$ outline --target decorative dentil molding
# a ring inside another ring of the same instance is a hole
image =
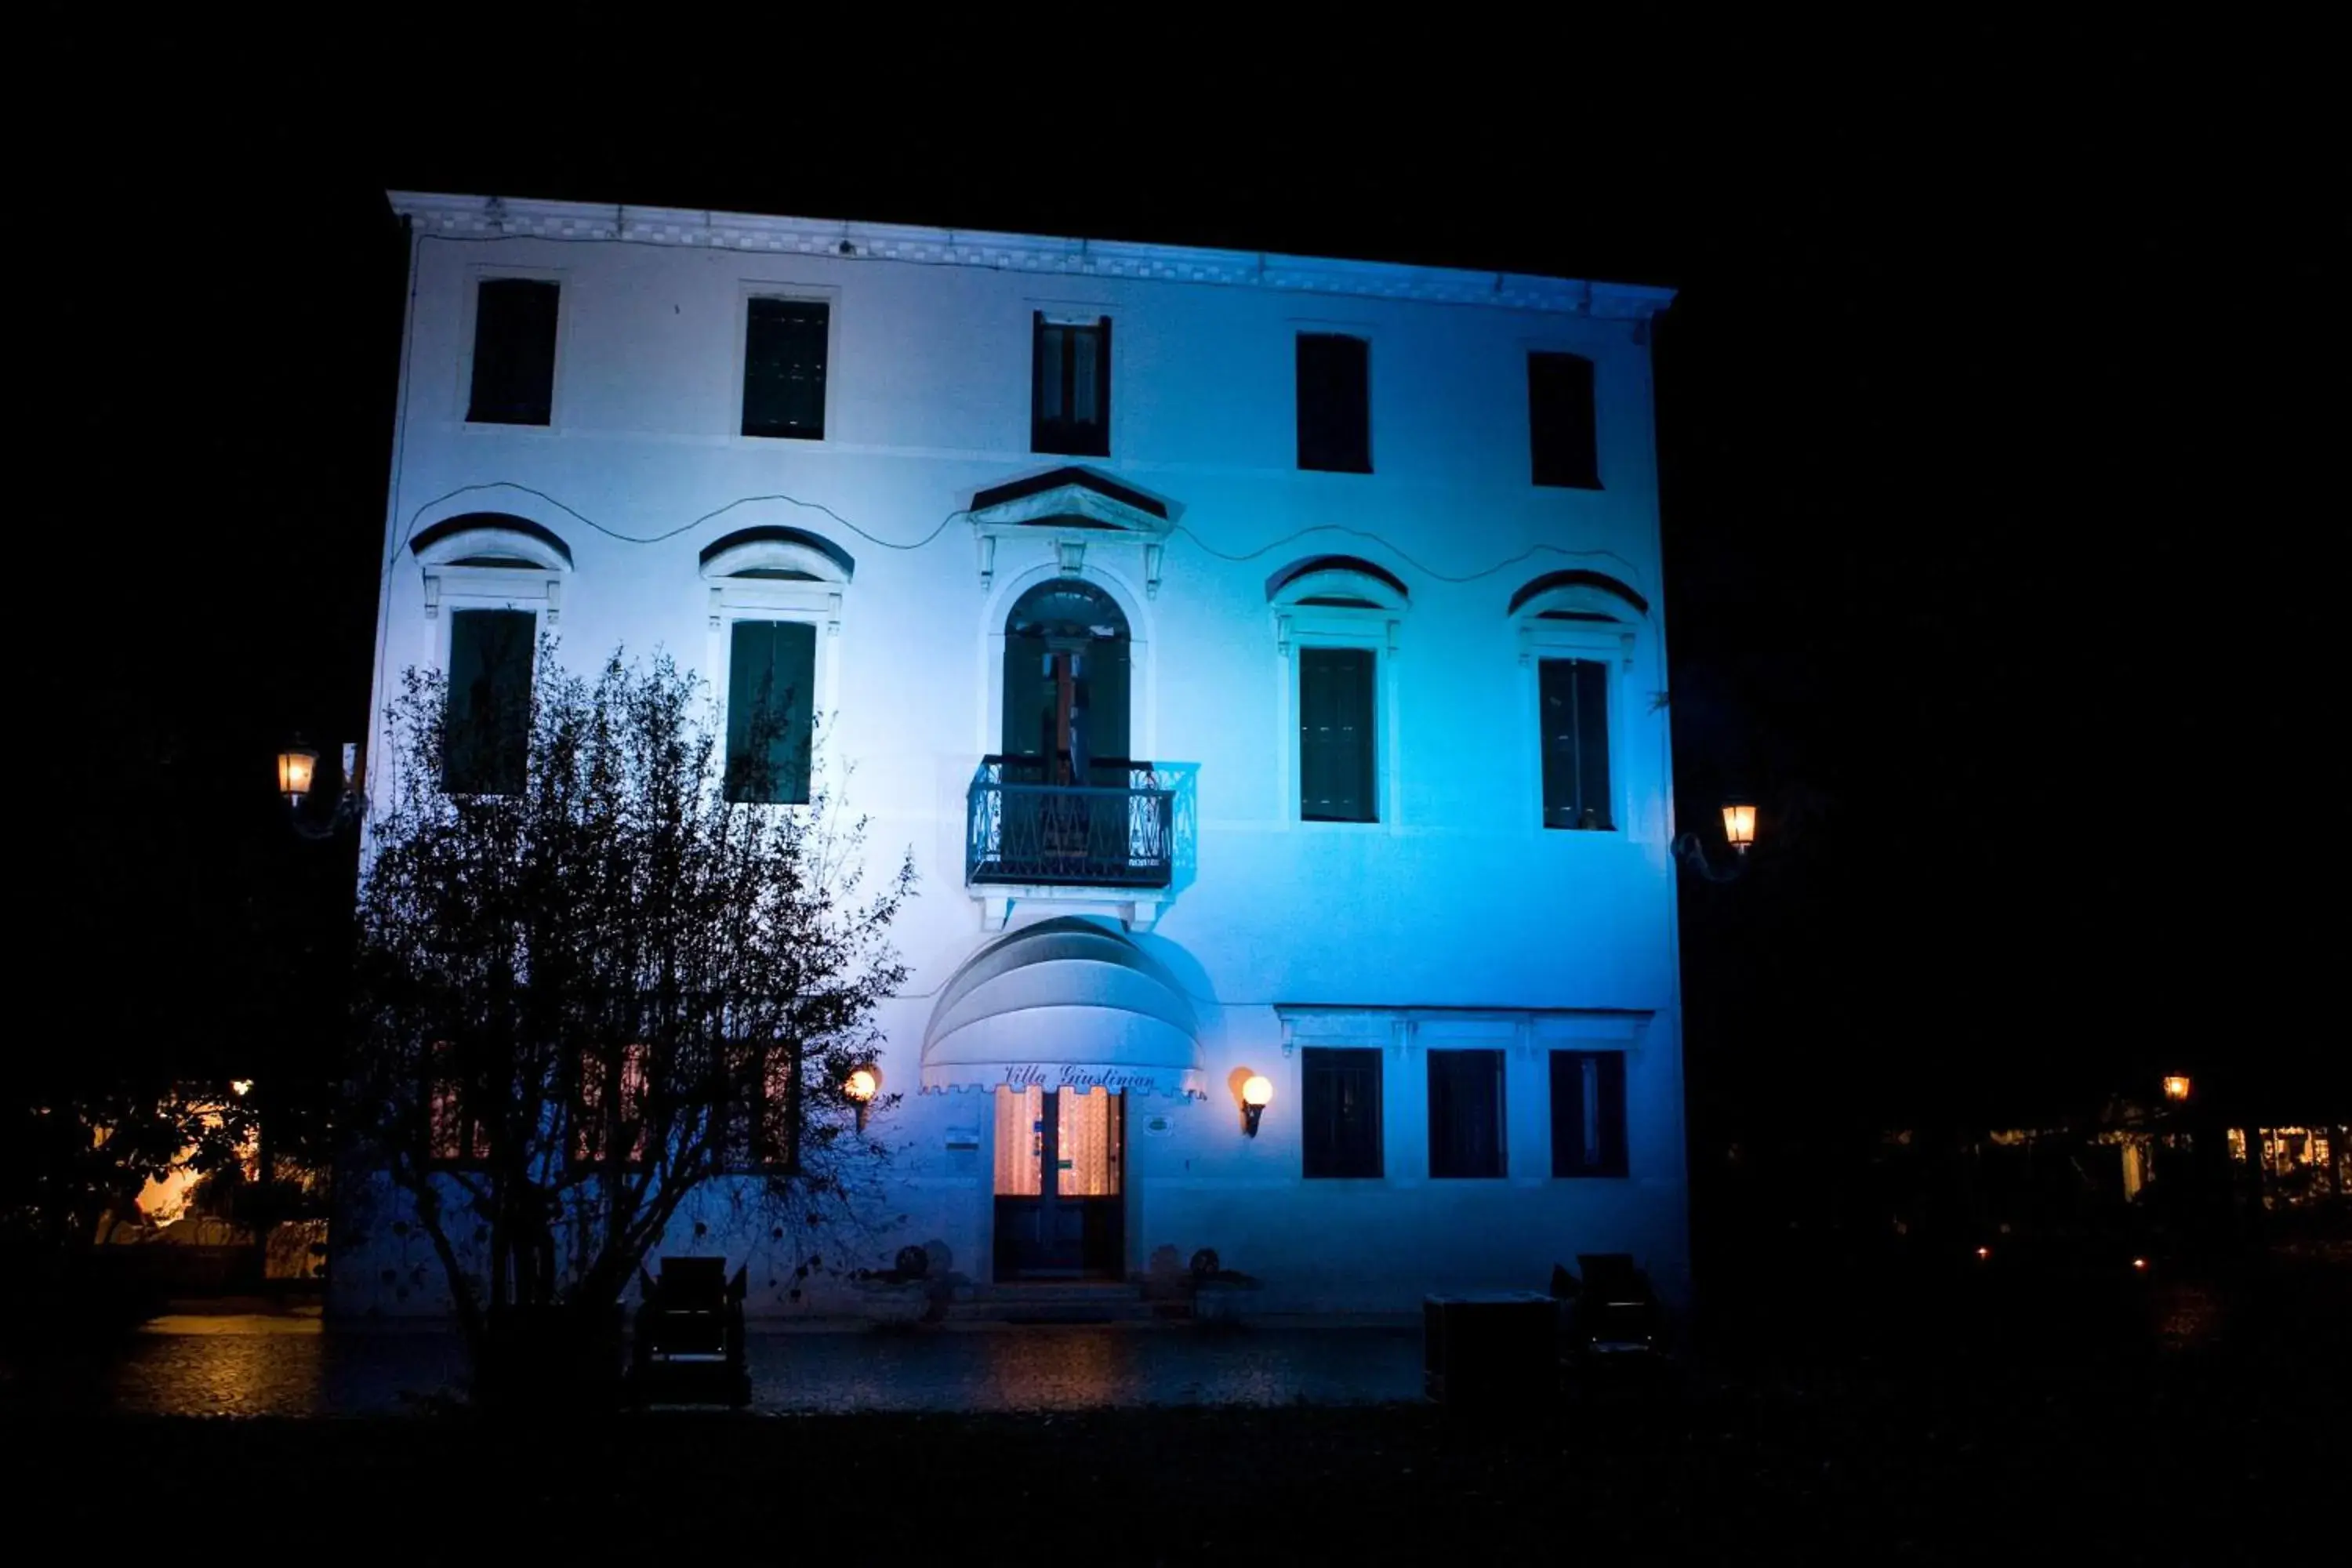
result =
[[[1181,282],[1482,306],[1644,323],[1675,298],[1671,289],[1509,273],[1137,243],[677,209],[398,192],[387,194],[392,206],[421,234],[454,240],[541,239],[562,242],[609,241],[742,252],[821,255],[843,260],[881,260],[1076,277]]]

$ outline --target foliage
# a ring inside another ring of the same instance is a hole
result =
[[[0,1138],[0,1241],[13,1251],[70,1252],[95,1240],[106,1217],[129,1213],[147,1182],[185,1168],[205,1174],[236,1169],[254,1127],[247,1106],[231,1097],[195,1091],[184,1086],[127,1080],[110,1088],[92,1082],[58,1095],[12,1103],[13,1124]]]
[[[720,730],[698,681],[663,657],[643,665],[613,656],[593,679],[561,669],[542,642],[530,700],[527,761],[519,794],[446,794],[439,762],[457,734],[443,678],[412,669],[394,706],[390,796],[376,800],[359,909],[357,1042],[350,1112],[362,1155],[406,1195],[446,1273],[460,1321],[477,1346],[498,1310],[612,1306],[690,1194],[719,1178],[771,1204],[779,1222],[801,1226],[857,1216],[862,1181],[886,1152],[866,1136],[842,1085],[875,1043],[874,1009],[905,977],[887,931],[913,880],[909,858],[873,889],[864,886],[864,822],[845,822],[822,791],[805,808],[727,803]]]

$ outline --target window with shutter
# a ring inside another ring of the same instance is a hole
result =
[[[451,794],[509,795],[521,793],[527,768],[536,618],[530,611],[501,610],[455,610],[451,616],[442,787]]]
[[[1552,1173],[1555,1177],[1623,1176],[1628,1173],[1624,1062],[1622,1052],[1554,1051],[1550,1056]]]
[[[1302,647],[1297,654],[1300,730],[1301,820],[1371,822],[1378,820],[1374,749],[1375,654],[1373,649],[1354,647]]]
[[[728,746],[725,796],[730,803],[806,804],[810,797],[815,627],[807,622],[736,621],[732,626],[728,707]]]
[[[1545,826],[1555,828],[1613,829],[1610,788],[1607,703],[1608,667],[1603,661],[1585,659],[1542,659],[1538,667]]]
[[[1111,321],[1106,316],[1088,322],[1049,321],[1042,311],[1034,314],[1032,450],[1037,453],[1108,457]]]
[[[1362,338],[1333,333],[1299,333],[1297,339],[1297,463],[1301,469],[1366,473],[1372,472],[1369,438],[1368,343]]]
[[[1445,1049],[1428,1052],[1430,1142],[1430,1175],[1433,1178],[1497,1178],[1505,1175],[1503,1052],[1491,1049]]]
[[[1601,486],[1599,474],[1593,363],[1580,356],[1561,353],[1530,353],[1528,357],[1530,437],[1534,485],[1599,489]]]
[[[826,301],[755,296],[748,303],[741,432],[744,436],[812,440],[824,438],[830,310]]]
[[[1373,1048],[1306,1047],[1302,1052],[1302,1174],[1307,1178],[1380,1178],[1383,1173],[1381,1127],[1381,1052]]]
[[[561,286],[551,280],[518,279],[482,279],[478,289],[467,422],[544,426],[551,423]]]

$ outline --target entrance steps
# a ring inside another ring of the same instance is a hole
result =
[[[976,1286],[947,1304],[944,1321],[973,1323],[1082,1323],[1182,1321],[1192,1318],[1191,1302],[1185,1299],[1148,1299],[1138,1285],[1129,1282],[1070,1280],[1000,1283]]]

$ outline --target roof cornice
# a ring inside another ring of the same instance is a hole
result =
[[[390,205],[422,234],[466,241],[523,237],[560,241],[614,241],[758,253],[793,253],[1067,276],[1184,282],[1471,305],[1618,320],[1644,321],[1672,302],[1673,289],[1519,274],[1182,247],[639,206],[390,192]]]

